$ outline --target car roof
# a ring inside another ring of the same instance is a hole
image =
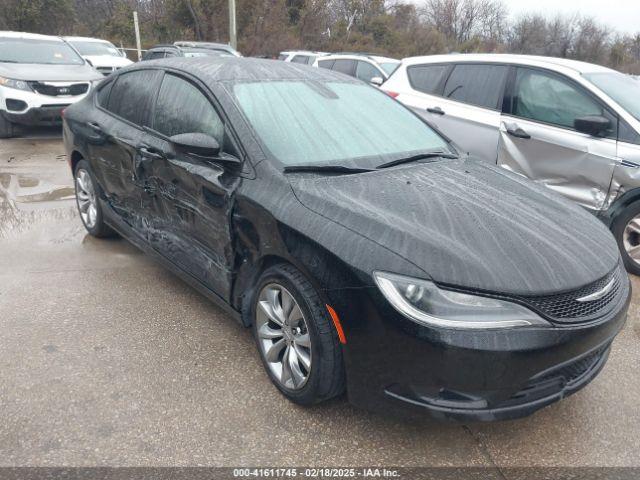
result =
[[[65,39],[63,40],[70,41],[81,41],[86,42],[105,43],[113,43],[109,41],[102,39],[90,37],[72,36],[66,36],[61,38]]]
[[[6,31],[0,31],[0,37],[11,38],[19,38],[39,40],[50,40],[63,42],[62,38],[55,36],[44,35],[24,32]]]
[[[233,48],[227,44],[213,42],[193,41],[175,41],[174,44],[175,46],[192,47],[199,47],[204,48],[202,47],[220,48],[229,49]]]
[[[136,69],[144,69],[154,65],[177,69],[195,76],[205,83],[211,84],[221,82],[296,80],[337,81],[344,83],[360,83],[360,81],[353,78],[331,70],[325,69],[312,68],[306,65],[275,60],[246,57],[177,57],[146,61],[128,68],[127,72]]]
[[[409,57],[402,60],[403,64],[407,66],[425,63],[432,63],[469,62],[508,63],[524,65],[544,67],[556,70],[564,69],[579,73],[611,72],[611,69],[597,65],[579,61],[561,58],[529,55],[501,54],[449,54],[447,55],[433,55],[427,56]]]
[[[282,55],[329,55],[325,52],[314,51],[304,50],[289,50],[287,51],[283,51],[279,53]]]

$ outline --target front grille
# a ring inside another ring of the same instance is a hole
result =
[[[29,84],[34,91],[40,94],[50,96],[74,96],[83,94],[87,92],[89,88],[89,83],[79,83],[67,85],[61,85],[47,84],[40,82],[29,82]]]
[[[607,345],[578,360],[568,364],[537,375],[531,378],[523,388],[511,396],[511,398],[502,403],[499,407],[505,407],[513,405],[532,402],[558,393],[568,386],[584,379],[596,369],[605,359],[609,345]]]
[[[618,266],[615,270],[601,279],[584,287],[564,293],[545,296],[518,296],[513,298],[552,320],[562,323],[570,323],[587,321],[608,313],[618,302],[616,301],[626,294],[628,287],[627,276],[622,266]],[[609,291],[600,298],[589,301],[578,302],[577,300],[594,294],[602,290],[613,281],[613,283]]]

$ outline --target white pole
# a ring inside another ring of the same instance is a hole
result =
[[[237,49],[237,43],[236,20],[236,5],[235,0],[229,0],[229,30],[230,44],[232,48]]]
[[[139,28],[138,16],[137,11],[134,11],[133,14],[134,25],[136,40],[136,44],[138,56],[138,61],[140,61],[142,56],[141,49],[140,33]]]

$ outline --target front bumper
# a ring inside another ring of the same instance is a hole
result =
[[[489,421],[513,419],[528,415],[583,388],[598,374],[606,362],[612,341],[624,325],[631,294],[630,287],[609,316],[585,325],[504,329],[477,331],[429,328],[404,318],[389,305],[374,286],[344,295],[333,291],[330,298],[341,317],[347,341],[344,351],[348,394],[352,403],[370,410],[406,416],[425,416],[460,421]]]
[[[61,112],[70,104],[60,103],[62,104],[47,105],[39,107],[30,108],[23,113],[18,113],[2,111],[0,112],[9,122],[27,126],[56,126],[62,124],[62,116]]]
[[[62,121],[61,116],[61,111],[68,106],[84,98],[88,92],[81,95],[53,96],[44,95],[34,92],[0,87],[0,115],[10,122],[28,126],[42,126],[61,125]]]

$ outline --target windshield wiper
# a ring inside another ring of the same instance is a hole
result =
[[[434,158],[457,159],[460,157],[457,155],[444,152],[431,152],[429,153],[424,153],[398,159],[379,165],[376,169],[382,169],[392,167],[398,165],[417,161],[427,159]]]
[[[18,61],[14,60],[4,60],[0,59],[0,63],[19,63]]]
[[[367,168],[351,167],[340,165],[292,165],[290,166],[285,166],[283,171],[286,173],[299,172],[311,172],[326,173],[351,174],[369,172],[374,170]]]

